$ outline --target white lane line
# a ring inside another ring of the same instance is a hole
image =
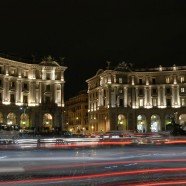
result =
[[[15,172],[24,172],[25,171],[23,167],[1,167],[0,169],[0,173],[9,173],[12,172],[10,173]]]

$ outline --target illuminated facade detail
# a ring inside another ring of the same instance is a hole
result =
[[[16,125],[16,115],[15,114],[11,112],[11,113],[8,114],[7,119],[7,125]]]
[[[146,119],[145,115],[138,115],[137,118],[137,131],[141,133],[143,133],[147,131],[147,126]]]
[[[86,134],[84,133],[88,132],[88,95],[86,90],[82,91],[80,91],[78,95],[74,97],[71,98],[65,102],[65,120],[64,125],[65,123],[65,129],[72,132],[73,133],[77,133]],[[93,120],[96,120],[96,116],[94,116]],[[96,110],[96,106],[94,103],[94,107]],[[90,104],[93,105],[93,103]]]
[[[161,123],[159,115],[152,115],[151,118],[151,124],[150,128],[151,132],[157,132],[161,131]]]
[[[20,129],[26,129],[30,128],[30,126],[29,115],[24,113],[22,115],[21,113],[20,120]]]
[[[52,115],[48,113],[45,113],[43,116],[43,124],[42,122],[43,126],[42,131],[43,129],[42,133],[43,132],[53,131],[54,130],[54,126],[53,121],[54,123]]]
[[[0,108],[4,119],[2,124],[7,125],[16,125],[22,128],[35,128],[36,131],[42,131],[43,125],[42,126],[44,113],[49,113],[53,116],[54,126],[58,131],[62,126],[62,111],[64,108],[64,72],[67,67],[61,66],[55,61],[50,57],[44,59],[41,63],[37,64],[31,64],[25,63],[3,58],[0,57]],[[7,114],[11,112],[15,114],[15,119],[10,119],[11,117]]]
[[[178,119],[179,119],[179,122],[184,130],[186,130],[186,114],[181,114]]]
[[[127,123],[126,118],[123,114],[119,114],[118,116],[117,129],[118,130],[127,130]]]
[[[184,81],[186,77],[186,66],[162,67],[145,69],[136,69],[130,70],[125,63],[122,68],[121,63],[119,68],[102,70],[98,70],[97,74],[86,81],[88,85],[88,101],[89,129],[93,125],[95,131],[119,130],[118,125],[118,115],[125,115],[127,125],[126,130],[135,130],[148,132],[153,131],[157,132],[166,129],[167,118],[165,117],[167,113],[173,115],[174,112],[178,112],[178,115],[186,113],[186,85]],[[96,115],[96,121],[91,119],[91,115]],[[142,115],[143,119],[142,124],[138,117]],[[151,116],[156,116],[156,120],[152,120]],[[109,79],[109,84],[105,80]],[[94,105],[97,105],[96,109],[94,109]],[[106,117],[106,120],[102,119]]]
[[[185,77],[183,76],[180,77],[180,82],[183,83],[184,83],[185,79]]]

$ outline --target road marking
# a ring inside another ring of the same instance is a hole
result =
[[[137,165],[137,163],[132,163],[134,164],[129,164],[123,166],[130,166]]]

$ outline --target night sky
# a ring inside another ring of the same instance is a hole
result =
[[[106,61],[111,61],[111,66],[115,66],[120,62],[124,61],[132,63],[137,67],[157,67],[161,64],[163,66],[182,65],[186,65],[186,0],[145,0],[147,1],[139,0],[135,1],[131,0],[74,0],[5,0],[0,0],[0,52],[1,56],[9,56],[25,61],[30,61],[34,55],[35,63],[44,57],[50,55],[57,60],[64,56],[64,65],[68,67],[65,76],[65,99],[75,95],[79,91],[87,88],[85,80],[95,75],[98,69],[107,67]]]

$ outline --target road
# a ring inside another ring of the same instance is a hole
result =
[[[175,185],[186,185],[186,147],[184,144],[180,145],[139,145],[127,146],[123,145],[119,146],[111,145],[113,146],[85,147],[61,148],[43,149],[31,148],[4,150],[6,149],[0,151],[0,186],[7,185],[15,186],[13,185],[26,186],[41,185],[70,186],[101,185],[105,186],[126,185]]]

